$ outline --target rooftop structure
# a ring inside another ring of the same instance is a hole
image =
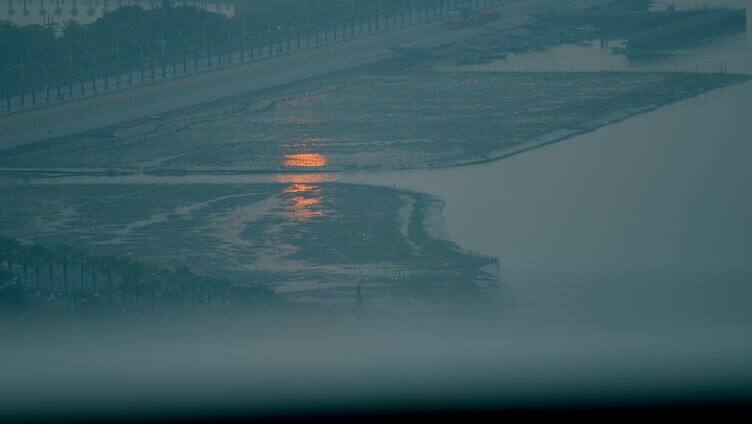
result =
[[[70,19],[85,24],[91,23],[102,17],[106,13],[127,6],[139,6],[144,9],[152,9],[160,6],[165,2],[158,0],[0,0],[0,21],[10,21],[20,25],[43,25],[51,23],[57,23],[62,24]],[[174,6],[191,5],[210,12],[214,12],[230,17],[235,17],[235,5],[232,1],[212,0],[172,0],[168,2]]]

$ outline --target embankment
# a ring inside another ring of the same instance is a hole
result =
[[[315,49],[296,51],[263,60],[254,61],[149,85],[140,86],[65,103],[46,106],[0,117],[0,150],[42,140],[67,136],[165,113],[225,98],[280,86],[344,70],[372,64],[399,56],[391,48],[398,46],[411,47],[426,47],[437,46],[484,31],[494,31],[491,27],[473,27],[458,31],[447,31],[439,19],[428,22],[332,44]],[[549,0],[508,1],[499,7],[509,19],[524,13],[558,10],[562,8],[561,2]],[[579,10],[609,1],[605,0],[576,0],[567,4],[567,10]]]
[[[628,39],[628,45],[630,49],[638,49],[642,50],[672,47],[704,38],[714,33],[728,31],[737,28],[743,30],[746,26],[746,10],[715,10],[713,11],[706,11],[690,17],[631,35]]]

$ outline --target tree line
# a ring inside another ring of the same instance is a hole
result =
[[[174,6],[168,1],[163,1],[161,7],[145,10],[138,6],[126,6],[107,13],[100,19],[85,26],[73,20],[55,24],[22,26],[6,21],[0,23],[0,91],[9,87],[19,87],[89,78],[99,72],[106,75],[141,66],[145,63],[185,56],[190,53],[229,50],[237,47],[238,43],[254,40],[261,43],[309,30],[315,27],[341,24],[346,21],[361,20],[368,16],[380,16],[408,11],[425,10],[439,5],[460,7],[464,5],[491,3],[491,0],[249,0],[237,3],[236,15],[232,18],[202,10],[193,6]]]
[[[36,244],[24,244],[15,239],[0,237],[0,288],[15,283],[33,296],[61,302],[71,305],[90,299],[131,309],[170,315],[238,315],[247,317],[264,309],[274,308],[278,304],[272,291],[258,286],[237,284],[226,280],[199,275],[184,267],[166,267],[149,264],[128,258],[110,255],[95,255],[84,250],[62,245],[47,247]]]

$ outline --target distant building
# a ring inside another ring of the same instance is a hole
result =
[[[106,13],[125,6],[139,6],[146,10],[162,6],[163,0],[0,0],[0,21],[10,21],[22,26],[26,25],[56,23],[63,24],[69,20],[73,20],[85,24],[93,22],[100,18]],[[224,0],[168,0],[173,6],[191,5],[207,11],[221,14],[231,18],[235,16],[235,6],[232,1]]]

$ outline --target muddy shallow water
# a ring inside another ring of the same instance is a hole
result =
[[[353,304],[357,285],[367,300],[369,313],[382,317],[421,314],[444,314],[458,308],[480,311],[490,306],[495,314],[503,299],[496,259],[465,251],[444,238],[440,216],[443,203],[438,199],[419,193],[371,186],[334,183],[325,175],[292,175],[275,177],[275,183],[185,181],[168,183],[111,181],[88,185],[76,183],[0,185],[0,196],[7,202],[0,217],[4,235],[47,246],[67,244],[99,255],[118,255],[157,265],[188,268],[201,275],[220,277],[240,285],[261,286],[273,290],[281,300],[341,306]]]
[[[580,73],[436,72],[420,67],[385,66],[374,71],[357,73],[321,82],[312,82],[270,94],[239,99],[229,104],[114,131],[112,138],[88,137],[62,144],[30,146],[0,154],[0,167],[33,168],[90,168],[154,172],[215,172],[231,170],[257,171],[312,170],[362,170],[426,168],[470,163],[500,157],[525,148],[578,134],[640,112],[724,86],[744,81],[746,76],[714,73],[620,73],[616,72]]]

